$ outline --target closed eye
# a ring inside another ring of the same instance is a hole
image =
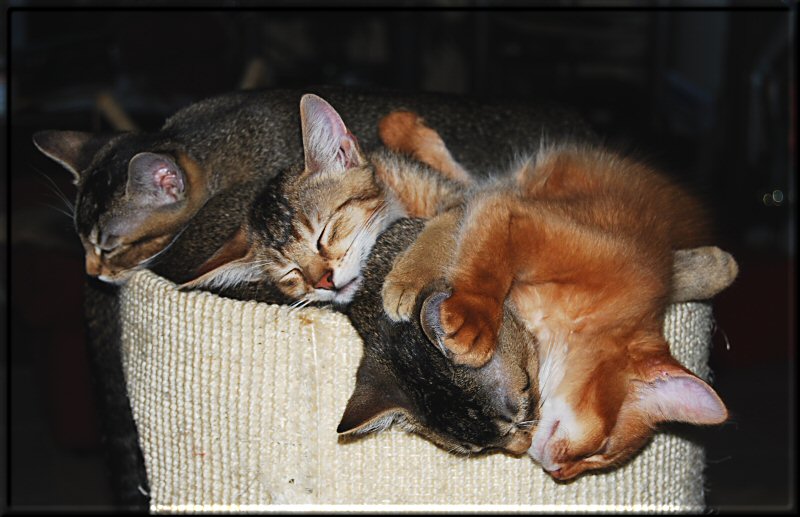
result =
[[[99,256],[113,251],[119,247],[119,243],[114,240],[109,239],[104,239],[106,240],[97,244],[91,241],[89,242],[93,247],[93,251]]]
[[[322,248],[322,240],[324,235],[327,228],[327,223],[326,225],[320,233],[315,245],[315,250],[319,253]]]
[[[324,254],[326,246],[322,242],[330,242],[333,236],[334,235],[326,235],[329,229],[329,228],[336,229],[332,227],[332,217],[328,219],[328,220],[320,233],[316,242],[316,251],[320,254]]]
[[[282,276],[277,282],[284,283],[292,283],[296,282],[300,278],[302,278],[302,272],[298,268],[294,268]]]
[[[608,442],[608,438],[606,438],[601,445],[595,452],[592,456],[602,455],[606,453],[607,452]]]
[[[603,455],[607,452],[608,438],[606,438],[598,449],[591,453],[586,454],[578,457],[577,460],[594,460],[599,459],[598,457]]]
[[[322,231],[321,231],[316,243],[316,249],[318,253],[323,254],[325,253],[325,248],[329,247],[331,242],[334,242],[336,238],[341,225],[341,218],[334,220],[333,216],[326,224]]]
[[[97,255],[101,255],[105,258],[110,258],[115,256],[128,249],[130,245],[122,244],[117,244],[112,247],[105,248],[95,247],[95,251],[100,250],[100,253]]]
[[[528,391],[531,387],[531,380],[530,375],[526,372],[524,372],[526,376],[526,382],[525,386],[521,390],[523,393]]]

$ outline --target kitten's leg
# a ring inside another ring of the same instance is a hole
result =
[[[436,280],[444,277],[456,249],[456,235],[463,211],[459,206],[430,220],[412,245],[395,259],[392,269],[385,279],[382,290],[384,309],[390,319],[397,321],[409,319],[414,311],[417,297],[424,287]]]
[[[472,183],[471,177],[467,172],[452,156],[437,132],[425,124],[423,119],[415,112],[399,110],[391,113],[379,121],[379,134],[382,141],[389,149],[408,154],[443,174],[447,178],[462,183]]]
[[[512,285],[518,253],[514,250],[517,231],[514,227],[513,200],[506,194],[495,195],[491,194],[476,200],[466,217],[458,237],[459,245],[446,280],[452,288],[452,295],[442,301],[439,310],[439,326],[443,333],[443,345],[452,352],[452,359],[455,363],[478,367],[490,359],[495,349],[497,336],[502,323],[503,305]],[[530,241],[530,252],[536,248]]]
[[[696,248],[676,251],[674,255],[672,287],[670,302],[675,303],[693,300],[700,300],[709,299],[730,285],[738,274],[738,265],[731,255],[714,246]]]

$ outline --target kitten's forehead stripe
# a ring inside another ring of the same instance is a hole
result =
[[[294,224],[295,225],[291,225],[291,237],[297,241],[299,241],[303,239],[303,234],[302,234],[298,225]]]
[[[312,224],[310,220],[308,218],[303,211],[301,211],[296,214],[298,224],[303,226],[312,231]]]

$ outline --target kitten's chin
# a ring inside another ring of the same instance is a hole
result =
[[[110,275],[100,274],[95,277],[106,283],[114,285],[120,286],[126,283],[133,275],[134,271],[132,270],[128,270],[116,274]]]
[[[350,303],[361,285],[363,278],[359,275],[349,282],[343,287],[337,291],[332,301],[335,305],[346,305]]]

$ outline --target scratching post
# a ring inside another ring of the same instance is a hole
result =
[[[499,453],[475,458],[453,455],[416,436],[394,429],[355,440],[340,441],[335,430],[354,385],[355,374],[362,352],[361,341],[345,316],[326,310],[310,308],[294,310],[284,306],[230,300],[205,292],[179,292],[173,284],[146,270],[135,275],[121,292],[122,356],[129,394],[148,474],[152,512],[241,511],[287,511],[286,505],[308,505],[303,511],[342,509],[332,505],[359,505],[349,509],[369,511],[419,509],[410,505],[425,505],[428,511],[579,511],[696,512],[704,509],[703,479],[704,453],[701,446],[677,435],[659,433],[643,452],[622,468],[607,473],[586,475],[570,483],[557,483],[527,457],[515,458]],[[709,304],[687,303],[670,306],[664,328],[676,359],[700,376],[708,379],[707,361],[713,324]]]

